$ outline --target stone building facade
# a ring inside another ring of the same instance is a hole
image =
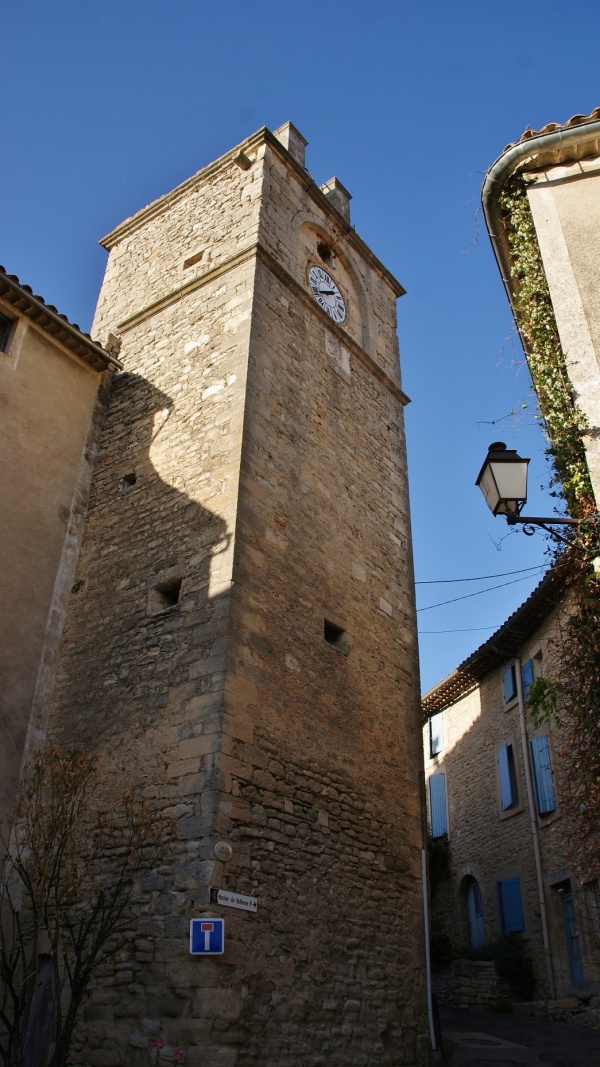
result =
[[[44,735],[47,704],[81,539],[99,433],[102,403],[111,369],[120,367],[118,361],[12,276],[0,268],[0,399],[3,407],[0,423],[0,498],[2,510],[0,529],[0,731],[0,820],[4,819],[12,806],[26,746]]]
[[[543,675],[545,658],[551,653],[564,603],[563,580],[559,568],[549,572],[531,596],[492,637],[422,699],[426,720],[423,734],[430,827],[433,838],[448,834],[451,876],[437,890],[434,907],[437,920],[458,946],[478,948],[505,933],[517,934],[534,963],[538,998],[553,999],[591,988],[600,978],[597,920],[598,895],[580,887],[568,864],[568,831],[561,812],[561,799],[554,772],[559,769],[561,739],[555,728],[534,725],[526,706],[527,689],[534,679]]]
[[[420,795],[422,766],[411,548],[395,304],[403,289],[359,238],[349,222],[349,194],[336,178],[318,188],[304,166],[305,140],[290,123],[275,133],[261,131],[120,226],[104,239],[109,258],[93,330],[102,343],[117,335],[124,372],[114,377],[50,713],[50,732],[62,744],[82,744],[98,752],[107,799],[132,783],[173,820],[173,836],[162,867],[142,884],[138,932],[132,953],[114,961],[92,991],[79,1046],[89,1067],[150,1063],[152,1037],[184,1050],[189,1066],[414,1065],[427,1062],[421,870],[423,831]],[[190,918],[225,917],[225,952],[206,959],[189,955]],[[211,886],[256,898],[254,913],[210,903]]]

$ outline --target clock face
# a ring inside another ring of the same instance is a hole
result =
[[[326,270],[313,264],[308,271],[308,278],[311,290],[316,301],[319,305],[335,322],[340,323],[345,321],[347,313],[344,299],[338,287]]]

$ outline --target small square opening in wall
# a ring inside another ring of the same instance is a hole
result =
[[[130,489],[136,484],[137,480],[137,475],[134,471],[127,474],[120,479],[119,484],[119,492],[126,492]]]
[[[178,605],[180,598],[182,583],[182,578],[175,578],[160,583],[150,590],[148,597],[148,614],[155,615],[170,610]]]
[[[348,654],[348,646],[346,638],[346,631],[340,626],[325,618],[323,628],[324,640],[338,651],[344,654]]]

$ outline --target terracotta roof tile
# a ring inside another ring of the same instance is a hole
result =
[[[526,642],[565,595],[565,568],[559,560],[544,576],[538,585],[523,603],[490,638],[457,667],[454,671],[425,694],[421,703],[424,720],[453,703],[476,687],[482,679],[512,656],[517,655],[521,645]]]
[[[90,335],[81,331],[78,325],[71,323],[65,315],[59,313],[54,305],[46,303],[41,296],[34,294],[31,287],[22,283],[16,275],[8,274],[4,267],[0,266],[0,296],[17,311],[26,316],[98,371],[102,371],[111,366],[120,369],[121,365],[118,360],[92,339]]]
[[[552,122],[547,124],[540,130],[533,130],[528,126],[518,140],[507,145],[504,151],[508,150],[515,144],[524,142],[532,138],[545,134],[554,132],[561,129],[567,129],[600,119],[600,107],[596,107],[589,115],[584,115],[578,114],[573,116],[566,122],[562,124]]]

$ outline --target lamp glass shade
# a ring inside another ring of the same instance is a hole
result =
[[[493,514],[518,515],[527,499],[527,474],[529,459],[520,458],[515,450],[507,449],[505,443],[497,442],[489,446],[489,451],[476,483],[480,488],[489,507]]]

